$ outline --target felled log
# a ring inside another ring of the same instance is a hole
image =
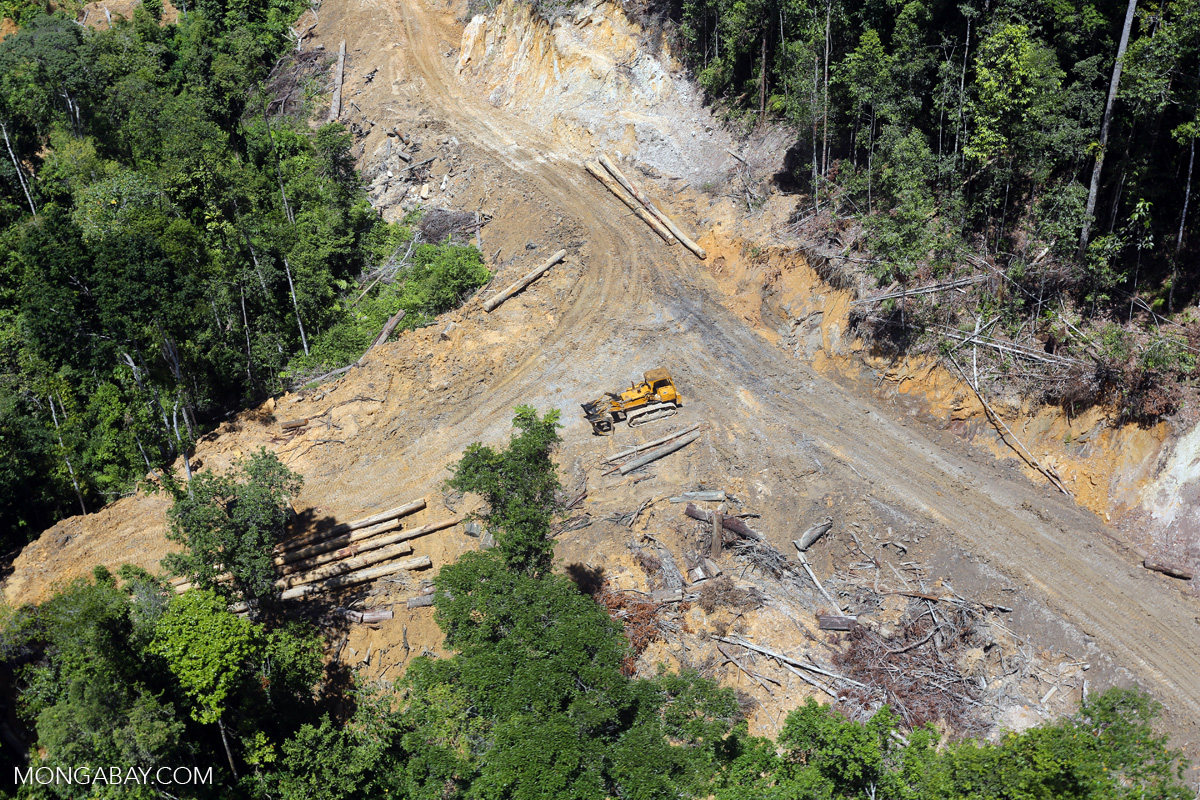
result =
[[[611,177],[598,165],[591,162],[585,162],[583,167],[615,195],[641,219],[653,229],[668,245],[673,245],[676,241],[672,234],[639,203],[632,197]]]
[[[566,256],[567,251],[561,248],[546,261],[498,294],[483,302],[483,307],[486,312],[490,312],[516,293],[520,291],[539,277]]]
[[[757,541],[764,541],[762,534],[750,528],[739,518],[731,516],[724,516],[721,521],[723,527],[745,538]],[[696,508],[691,502],[685,508],[685,514],[694,519],[705,522],[712,522],[714,512]]]
[[[354,542],[365,540],[386,532],[395,530],[401,527],[400,520],[394,519],[370,527],[315,543],[295,550],[282,552],[273,558],[273,563],[281,568],[285,565],[308,559],[320,554],[343,548]]]
[[[356,556],[362,553],[383,548],[403,540],[398,538],[408,531],[404,531],[398,534],[379,535],[355,544],[306,559],[282,565],[279,569],[280,574],[285,575],[312,570],[327,564]],[[405,543],[406,550],[400,555],[407,555],[412,549],[411,545]]]
[[[386,343],[397,325],[403,320],[406,315],[406,311],[401,309],[386,322],[379,335],[370,347],[365,350],[356,363],[362,365],[367,355],[382,344]]]
[[[426,499],[422,498],[406,504],[372,516],[347,523],[343,523],[326,530],[291,538],[276,545],[275,553],[289,551],[337,536],[398,518],[415,512],[424,509],[426,505]]]
[[[361,541],[369,540],[383,532],[399,528],[399,523],[393,520],[376,527],[352,532],[335,539],[330,539],[300,550],[285,553],[275,559],[277,565],[299,561],[330,551],[345,547]],[[450,518],[393,534],[385,538],[384,544],[390,544],[411,539],[461,523],[464,517]]]
[[[726,494],[723,489],[714,491],[701,491],[685,492],[678,496],[669,497],[669,502],[676,504],[692,501],[715,502],[724,502],[726,499]]]
[[[829,615],[818,615],[819,630],[851,631],[858,622],[854,617]]]
[[[663,603],[680,602],[683,597],[682,589],[672,589],[668,588],[657,590],[651,593],[651,600],[656,603]]]
[[[301,418],[292,420],[281,423],[280,427],[283,430],[288,430],[302,427],[308,424],[309,420],[308,418]]]
[[[377,622],[394,618],[394,612],[390,609],[376,608],[362,611],[357,611],[346,609],[337,609],[333,614],[353,623],[370,623]]]
[[[341,96],[344,77],[344,71],[346,56],[346,44],[343,39],[340,46],[337,64],[335,71],[335,77],[330,110],[327,122],[335,122],[339,118],[341,111],[342,100]]]
[[[700,437],[701,431],[695,431],[664,446],[638,457],[620,467],[619,471],[623,475],[676,451],[686,446]]]
[[[408,609],[411,609],[434,606],[434,594],[420,596],[411,598],[407,600],[406,605]]]
[[[367,568],[337,576],[318,582],[291,587],[281,594],[281,600],[289,600],[338,589],[373,580],[402,571],[428,568],[433,564],[428,556],[418,556],[389,564]]]
[[[668,229],[673,236],[698,257],[703,261],[706,257],[706,251],[681,231],[675,223],[664,213],[655,206],[624,174],[619,168],[608,159],[606,155],[601,155],[599,159],[601,163],[619,183],[624,188],[637,200],[659,221]]]
[[[799,539],[793,541],[794,546],[801,552],[805,551],[810,547],[822,536],[832,528],[832,518],[828,518],[823,522],[815,525],[806,530]]]
[[[1194,571],[1180,565],[1168,563],[1146,558],[1143,562],[1144,568],[1154,571],[1182,580],[1192,580],[1195,574]]]
[[[274,584],[279,588],[288,588],[298,585],[312,583],[343,574],[411,553],[412,547],[406,543],[399,543],[327,564],[305,572],[277,579]]]
[[[696,430],[701,426],[698,423],[687,428],[676,431],[654,440],[624,450],[605,459],[606,462],[610,463],[658,445],[662,444],[678,437]],[[683,496],[688,496],[688,492]]]

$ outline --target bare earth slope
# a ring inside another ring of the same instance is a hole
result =
[[[411,497],[430,496],[429,520],[443,513],[438,487],[445,469],[471,441],[500,441],[507,433],[513,405],[561,408],[566,426],[561,461],[568,476],[587,475],[596,507],[633,508],[637,499],[705,484],[738,486],[762,517],[761,528],[782,550],[832,499],[883,525],[910,523],[983,560],[1017,599],[1014,624],[1030,629],[1055,616],[1082,650],[1118,664],[1164,703],[1181,746],[1200,737],[1200,606],[1168,580],[1137,568],[1093,515],[955,440],[816,373],[723,306],[709,268],[678,247],[668,249],[576,165],[583,156],[552,135],[545,119],[512,116],[493,106],[455,71],[460,22],[420,0],[326,0],[320,11],[319,41],[333,52],[344,37],[350,55],[348,97],[378,125],[365,146],[372,153],[386,129],[420,117],[438,137],[454,138],[458,162],[484,165],[456,178],[456,203],[495,214],[485,233],[485,252],[501,248],[500,273],[484,296],[514,279],[545,253],[567,246],[568,262],[488,316],[474,299],[445,324],[406,334],[320,400],[279,400],[277,418],[313,415],[330,406],[333,428],[288,442],[271,439],[278,426],[247,418],[198,447],[197,459],[215,467],[258,444],[276,447],[307,480],[297,506],[316,518],[347,519]],[[688,401],[680,420],[710,422],[702,441],[660,466],[647,482],[599,474],[598,458],[648,434],[624,431],[612,439],[596,439],[579,416],[578,403],[661,364],[672,370]],[[162,499],[138,497],[118,503],[80,525],[76,520],[59,525],[23,553],[5,591],[10,601],[43,597],[55,555],[65,531],[87,528],[75,568],[94,555],[152,563],[164,552]],[[623,544],[591,538],[585,546],[564,542],[559,555],[604,565]],[[475,544],[456,532],[418,546],[440,566]],[[99,549],[94,541],[127,529],[129,541]],[[665,525],[679,509],[673,506],[650,522]],[[370,85],[352,76],[380,68]],[[697,223],[675,211],[686,229]]]

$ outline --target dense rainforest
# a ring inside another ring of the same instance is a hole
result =
[[[604,591],[553,569],[551,522],[561,517],[563,491],[551,454],[559,440],[557,414],[520,407],[506,448],[472,444],[452,470],[446,489],[477,494],[486,504],[480,520],[496,537],[496,547],[468,553],[436,576],[435,615],[450,655],[414,654],[393,686],[351,671],[335,657],[322,664],[328,642],[308,623],[296,620],[255,587],[255,554],[270,564],[270,547],[284,531],[288,499],[302,482],[265,449],[248,457],[226,476],[193,481],[193,494],[180,490],[171,514],[172,534],[188,545],[173,565],[198,587],[178,596],[165,581],[134,567],[78,579],[39,607],[0,608],[0,678],[15,713],[0,707],[0,771],[16,778],[15,797],[276,798],[306,800],[375,797],[653,800],[657,798],[930,800],[1023,798],[1189,800],[1194,792],[1181,780],[1186,764],[1152,728],[1157,705],[1134,691],[1116,689],[1092,697],[1075,716],[990,742],[946,739],[932,724],[907,729],[886,705],[857,720],[811,700],[790,713],[774,740],[747,733],[745,700],[692,671],[637,677],[631,631],[600,598]],[[229,612],[234,598],[251,599],[249,617]],[[232,580],[221,580],[218,566],[232,565]]]
[[[1200,337],[1194,305],[1200,292],[1199,242],[1195,239],[1198,113],[1200,106],[1200,5],[1193,0],[1071,0],[672,0],[640,6],[645,17],[664,29],[714,104],[747,130],[763,120],[783,121],[797,131],[780,183],[802,196],[792,227],[814,241],[856,288],[884,287],[893,298],[865,310],[860,321],[888,349],[953,347],[974,334],[973,346],[1003,342],[1007,349],[988,348],[996,375],[1052,402],[1114,404],[1127,420],[1154,419],[1179,407],[1179,380],[1191,381]],[[972,276],[958,290],[896,299],[902,292]],[[757,199],[735,178],[730,192],[751,204]]]
[[[0,377],[0,547],[17,547],[62,516],[92,510],[133,489],[147,474],[173,481],[168,467],[207,428],[233,410],[359,356],[392,313],[405,309],[404,328],[425,324],[489,276],[476,249],[418,240],[413,225],[384,223],[370,206],[351,157],[352,137],[340,123],[310,124],[315,99],[326,92],[323,71],[297,71],[288,33],[299,10],[293,2],[192,3],[173,24],[161,24],[162,4],[140,3],[133,17],[100,32],[28,4],[4,9],[22,25],[0,43]],[[363,298],[357,279],[384,266],[389,277]]]

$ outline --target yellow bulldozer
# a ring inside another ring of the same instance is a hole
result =
[[[631,383],[631,388],[619,394],[606,392],[604,396],[592,402],[582,404],[582,408],[596,435],[611,435],[617,422],[625,421],[631,428],[674,415],[682,405],[682,399],[677,390],[668,371],[663,367],[645,372],[641,383]]]

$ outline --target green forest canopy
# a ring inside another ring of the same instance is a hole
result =
[[[405,327],[423,325],[488,279],[477,250],[434,242],[407,248],[414,234],[404,225],[383,223],[369,204],[351,159],[352,136],[338,123],[310,125],[311,102],[323,90],[311,78],[295,88],[308,104],[275,97],[268,87],[272,70],[288,70],[288,25],[301,10],[295,0],[254,0],[236,3],[200,0],[171,25],[160,25],[153,5],[138,5],[133,18],[98,32],[29,5],[15,8],[22,28],[0,42],[0,392],[0,545],[10,549],[67,514],[93,509],[130,490],[151,471],[170,482],[167,466],[223,415],[285,388],[291,380],[355,360],[393,312],[406,310]],[[354,305],[356,279],[399,253],[411,256],[399,276]]]
[[[1109,402],[1127,419],[1151,420],[1175,410],[1182,398],[1177,382],[1192,379],[1200,349],[1200,314],[1187,310],[1200,293],[1199,242],[1195,239],[1198,112],[1200,105],[1200,3],[1193,0],[672,0],[643,6],[650,18],[667,18],[679,49],[711,101],[736,124],[774,118],[794,126],[796,136],[778,180],[802,196],[795,218],[814,220],[806,235],[836,242],[848,219],[862,223],[866,248],[853,254],[882,286],[928,285],[948,276],[984,272],[988,278],[965,293],[889,302],[863,312],[862,324],[886,350],[936,343],[938,325],[972,333],[980,323],[999,324],[987,334],[1052,353],[1058,346],[1083,365],[1072,372],[1060,361],[1056,373],[1030,360],[994,359],[1002,382],[1067,406]]]

